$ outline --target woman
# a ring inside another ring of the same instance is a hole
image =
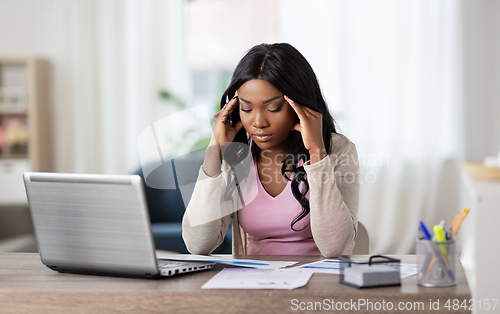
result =
[[[209,254],[221,243],[232,219],[233,223],[233,255],[321,255],[328,257],[351,254],[353,242],[357,232],[357,214],[359,190],[357,153],[354,144],[345,137],[336,133],[334,123],[321,92],[317,79],[309,63],[295,48],[288,44],[261,44],[250,49],[236,67],[232,79],[221,100],[221,110],[213,117],[213,135],[191,199],[183,219],[183,237],[189,252],[196,254]]]

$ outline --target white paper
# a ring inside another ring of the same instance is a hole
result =
[[[417,269],[417,265],[415,264],[406,264],[402,263],[401,265],[400,263],[400,277],[402,278],[406,278],[417,274],[418,270]]]
[[[261,269],[277,269],[295,264],[299,262],[293,261],[268,261],[245,259],[237,259],[230,255],[224,255],[208,256],[204,255],[184,254],[165,254],[157,253],[157,258],[160,259],[176,260],[191,261],[207,261],[219,263],[236,266],[247,267]]]
[[[279,289],[292,290],[306,285],[313,274],[313,271],[309,270],[268,269],[227,268],[225,268],[200,287],[203,289]]]
[[[330,259],[325,259],[323,260],[309,263],[294,267],[288,269],[308,269],[313,271],[316,273],[340,274],[341,263],[344,263],[338,260]]]

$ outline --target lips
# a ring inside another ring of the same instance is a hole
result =
[[[255,134],[253,135],[254,139],[260,142],[264,142],[268,140],[272,137],[272,134],[268,134],[258,133],[260,134]]]

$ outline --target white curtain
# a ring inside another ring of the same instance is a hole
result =
[[[449,225],[454,214],[460,211],[458,198],[459,168],[463,147],[461,81],[460,5],[458,1],[401,1],[395,0],[373,1],[316,1],[282,1],[282,40],[290,42],[305,54],[316,71],[325,95],[341,127],[341,131],[356,144],[360,158],[361,184],[359,219],[367,227],[372,245],[372,253],[408,253],[414,251],[418,220],[422,220],[432,225],[445,218]]]
[[[73,110],[73,147],[67,149],[73,152],[73,168],[74,172],[93,173],[130,173],[140,166],[137,139],[141,131],[156,120],[160,119],[165,110],[159,99],[159,90],[164,88],[181,97],[185,97],[189,94],[188,72],[186,68],[183,37],[184,0],[161,1],[109,0],[104,1],[90,0],[72,0],[68,2],[69,22],[69,66],[71,74],[71,94]]]

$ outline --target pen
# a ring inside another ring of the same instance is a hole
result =
[[[431,268],[434,263],[435,263],[436,259],[434,256],[431,261],[430,256],[428,255],[423,265],[423,269],[426,269],[425,275],[427,275]],[[425,239],[429,241],[431,240],[431,236],[425,225],[423,221],[420,221],[419,228],[422,232],[424,236],[424,240]]]
[[[434,244],[432,241],[427,241],[427,245],[433,256],[433,257],[429,264],[427,266],[427,258],[423,265],[422,269],[425,269],[425,275],[423,276],[427,276],[431,270],[434,265],[436,261],[440,264],[441,269],[446,272],[450,278],[454,281],[455,281],[455,277],[453,273],[450,268],[451,267],[449,260],[447,265],[447,261],[443,258],[444,254],[440,254],[439,250]],[[450,267],[447,266],[449,265],[450,265]]]
[[[445,226],[445,221],[443,220],[441,220],[439,225],[442,229],[443,227],[443,231]]]
[[[420,221],[420,225],[422,232],[423,230],[424,235],[427,240],[431,240],[431,238],[432,238],[423,221]]]
[[[465,208],[460,215],[461,215],[460,217],[455,220],[454,218],[455,224],[452,224],[452,238],[454,238],[458,232],[464,219],[468,213],[469,211],[469,209]]]
[[[455,225],[461,214],[456,214],[453,219],[451,224],[453,228],[454,224]]]
[[[435,261],[435,259],[432,255],[428,254],[426,254],[426,257],[424,262],[422,268],[423,269],[427,270],[431,261]],[[418,226],[419,234],[419,240],[425,240],[426,238],[423,231],[422,225],[420,225]]]
[[[429,241],[430,242],[427,242],[431,251],[434,256],[434,258],[431,262],[425,273],[425,275],[427,275],[433,265],[435,260],[437,260],[440,265],[442,270],[446,271],[446,272],[452,280],[453,281],[455,281],[455,277],[453,273],[450,268],[446,265],[446,261],[443,259],[443,255],[439,253],[437,246],[436,248],[433,242]]]
[[[232,114],[230,113],[229,112],[227,121],[226,123],[230,125],[234,124],[232,122]],[[227,106],[229,102],[229,98],[227,94],[226,96],[226,106]]]

